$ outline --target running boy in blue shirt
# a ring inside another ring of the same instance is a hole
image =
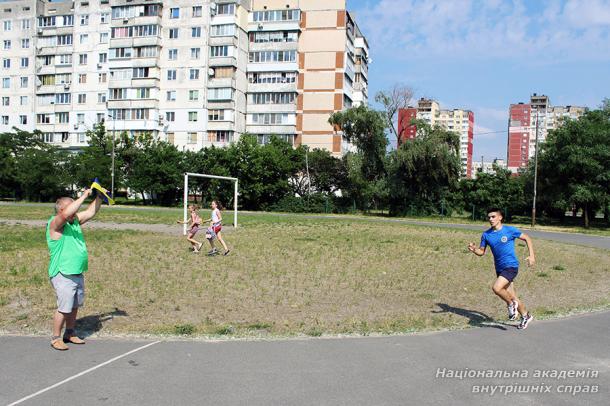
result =
[[[525,329],[534,317],[526,309],[523,303],[518,300],[512,281],[517,277],[519,264],[515,251],[515,239],[525,240],[530,255],[525,259],[530,267],[535,264],[535,256],[531,238],[514,227],[502,224],[504,214],[502,210],[497,208],[492,208],[487,211],[487,215],[491,228],[482,234],[481,241],[479,249],[473,242],[468,245],[468,250],[479,256],[483,256],[486,251],[486,246],[490,247],[493,254],[497,278],[492,288],[495,294],[507,303],[510,321],[517,319],[517,311],[522,317],[518,329]]]

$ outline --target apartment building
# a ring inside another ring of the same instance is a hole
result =
[[[448,130],[456,132],[460,135],[460,145],[461,177],[472,178],[472,161],[474,129],[474,114],[471,110],[456,109],[448,110],[442,109],[437,101],[431,99],[421,98],[418,102],[417,107],[411,107],[399,110],[398,123],[398,146],[410,139],[417,137],[417,126],[411,123],[413,119],[423,120],[432,126],[438,125]]]
[[[523,103],[511,104],[509,110],[507,161],[507,167],[514,173],[527,167],[530,159],[535,155],[536,141],[536,128],[538,128],[538,143],[545,142],[549,131],[558,128],[565,118],[576,119],[587,111],[586,107],[574,106],[552,106],[548,96],[534,93],[530,98],[530,103]]]
[[[478,175],[482,173],[491,174],[495,174],[495,167],[500,167],[498,168],[506,169],[506,161],[503,159],[495,158],[490,161],[485,161],[482,157],[480,161],[473,161],[472,170],[473,178],[478,177]]]
[[[340,134],[327,123],[330,113],[368,102],[368,43],[347,10],[345,0],[167,0],[105,0],[71,1],[23,0],[0,2],[0,28],[4,38],[0,52],[1,101],[0,131],[9,131],[15,126],[30,131],[38,128],[46,141],[67,148],[79,149],[87,144],[86,131],[103,120],[109,132],[126,133],[134,137],[146,133],[184,149],[195,150],[211,145],[227,145],[245,132],[257,135],[260,143],[267,143],[272,135],[277,135],[296,146],[306,144],[313,148],[326,148],[338,156],[348,150]]]

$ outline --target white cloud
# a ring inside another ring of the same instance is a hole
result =
[[[372,52],[384,53],[403,60],[415,58],[443,57],[457,59],[499,59],[518,63],[554,63],[560,60],[606,60],[610,58],[610,0],[568,0],[564,3],[554,0],[543,3],[536,3],[539,7],[534,15],[532,8],[528,9],[524,0],[499,1],[471,0],[381,0],[357,10],[358,21],[371,44]]]

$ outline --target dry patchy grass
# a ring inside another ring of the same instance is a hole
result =
[[[474,232],[344,220],[311,220],[293,217],[273,222],[261,219],[225,236],[233,250],[230,256],[209,257],[190,252],[184,240],[166,235],[128,231],[86,230],[90,259],[90,269],[86,277],[86,306],[79,315],[81,327],[91,332],[114,333],[156,333],[210,335],[277,335],[343,333],[400,332],[490,324],[494,319],[505,320],[505,307],[490,289],[495,276],[491,254],[481,259],[466,251],[468,241],[478,241],[479,234]],[[538,316],[609,305],[610,259],[607,251],[536,240],[538,263],[535,270],[521,269],[516,288],[525,302]],[[0,329],[17,332],[48,332],[55,305],[54,294],[46,276],[48,258],[43,229],[18,226],[0,226]],[[519,258],[525,258],[527,248],[518,245]]]

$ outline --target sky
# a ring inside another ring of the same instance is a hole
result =
[[[348,7],[369,42],[372,61],[369,67],[369,100],[374,105],[374,93],[399,83],[412,87],[416,97],[430,97],[440,102],[442,108],[463,108],[475,113],[474,160],[506,159],[508,110],[511,103],[528,102],[532,93],[548,95],[552,105],[572,105],[598,108],[604,98],[610,98],[610,0],[348,0]],[[395,137],[389,140],[395,145]]]

